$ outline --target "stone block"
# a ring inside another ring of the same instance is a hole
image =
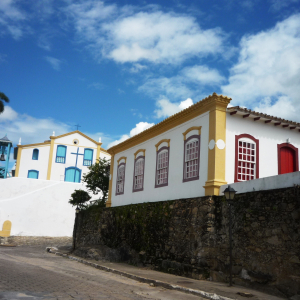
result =
[[[212,279],[212,281],[224,282],[224,283],[228,281],[227,278],[227,277],[223,272],[219,271],[210,271],[210,276]]]
[[[300,264],[300,260],[298,256],[295,255],[293,256],[288,260],[292,263]]]
[[[291,214],[294,220],[300,219],[299,218],[300,216],[299,211],[293,211]]]
[[[239,275],[240,274],[242,270],[242,266],[238,266],[236,265],[232,267],[232,274],[235,275]]]
[[[277,245],[281,244],[281,241],[279,240],[277,234],[276,236],[272,236],[272,237],[267,239],[267,242],[270,244]]]

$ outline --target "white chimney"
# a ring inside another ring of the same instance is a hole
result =
[[[18,145],[21,145],[21,139],[20,137]]]
[[[53,131],[52,136],[55,136],[55,131]]]
[[[99,143],[101,143],[101,137],[99,137]]]

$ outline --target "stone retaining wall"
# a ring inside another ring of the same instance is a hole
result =
[[[93,255],[98,254],[99,259],[103,256],[119,261],[126,261],[136,264],[140,263],[162,271],[194,278],[228,282],[229,251],[228,226],[228,204],[223,196],[217,197],[207,197],[141,204],[85,211],[80,212],[77,219],[76,242],[76,248],[83,249],[93,248]],[[298,187],[291,188],[247,193],[238,195],[232,208],[233,222],[233,267],[234,283],[254,287],[278,295],[290,297],[300,292],[300,192]],[[114,255],[109,255],[109,248]]]

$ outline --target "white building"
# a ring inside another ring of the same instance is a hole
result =
[[[199,197],[207,195],[219,195],[220,187],[225,184],[255,179],[275,175],[298,171],[299,167],[300,124],[286,120],[238,107],[226,108],[232,99],[214,94],[182,111],[168,118],[139,134],[107,150],[111,155],[111,166],[110,191],[107,206],[118,206],[127,204],[195,197]]]
[[[74,222],[75,210],[68,202],[73,192],[79,189],[86,190],[86,186],[81,181],[83,173],[88,173],[88,166],[95,163],[98,158],[105,158],[110,159],[110,155],[101,147],[101,141],[97,142],[79,131],[75,131],[58,136],[51,135],[50,140],[41,143],[17,146],[17,159],[15,173],[15,178],[11,178],[0,180],[0,188],[3,191],[0,196],[0,229],[5,221],[11,222],[11,235],[26,236],[72,236]],[[99,199],[99,195],[91,195],[93,200]]]
[[[96,159],[103,158],[110,159],[110,155],[101,147],[102,143],[96,141],[77,130],[58,136],[50,135],[50,139],[42,143],[23,145],[18,145],[17,161],[16,164],[15,177],[31,178],[48,180],[74,182],[81,182],[82,175],[88,172],[88,167],[96,162]]]

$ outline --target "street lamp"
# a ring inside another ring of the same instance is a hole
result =
[[[79,211],[80,213],[80,207],[79,209],[78,204],[75,210],[76,213],[75,216],[74,228],[73,233],[73,251],[75,250],[76,240],[77,223],[78,221],[77,222]]]
[[[233,200],[235,195],[237,191],[236,191],[228,185],[228,187],[224,190],[224,194],[227,201],[229,205],[229,243],[230,247],[229,251],[230,259],[229,274],[230,272],[229,282],[229,286],[232,286],[232,224],[231,207],[232,203],[233,205]]]

